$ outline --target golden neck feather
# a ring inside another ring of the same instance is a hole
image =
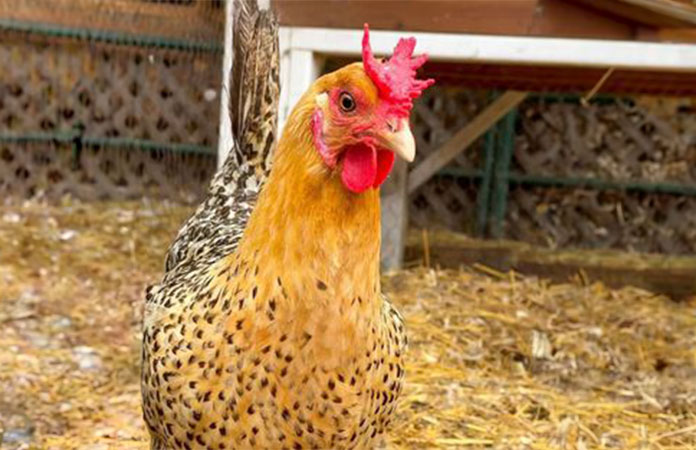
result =
[[[312,100],[301,102],[289,119],[277,149],[270,176],[260,196],[256,207],[251,216],[239,249],[241,257],[250,257],[267,273],[294,279],[301,294],[303,285],[320,281],[330,287],[332,296],[348,300],[350,296],[373,296],[379,289],[380,206],[378,190],[372,189],[360,194],[351,193],[343,186],[338,173],[328,170],[323,164],[312,141],[310,119],[314,106]]]

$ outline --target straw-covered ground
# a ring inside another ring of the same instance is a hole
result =
[[[597,448],[696,449],[696,301],[676,303],[637,289],[612,290],[580,280],[563,285],[477,268],[459,271],[442,271],[420,268],[384,276],[384,287],[404,313],[410,336],[406,388],[389,441],[389,448]],[[156,203],[68,203],[55,207],[34,203],[0,207],[0,430],[4,430],[4,448],[91,449],[146,449],[146,434],[140,418],[138,377],[139,331],[144,287],[159,276],[164,250],[189,209]]]

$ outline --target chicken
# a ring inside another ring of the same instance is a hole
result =
[[[276,133],[279,86],[278,25],[271,11],[259,11],[256,0],[235,0],[233,24],[233,48],[234,62],[230,76],[230,114],[234,143],[228,157],[211,182],[207,197],[180,230],[166,257],[165,267],[168,272],[181,263],[192,264],[201,261],[208,264],[235,250],[257,198],[259,192],[270,170],[272,151]]]
[[[214,261],[204,258],[193,264],[179,264],[147,295],[143,336],[142,390],[144,415],[155,449],[296,448],[373,448],[389,425],[403,384],[406,337],[401,316],[381,292],[379,273],[380,220],[378,189],[391,170],[395,153],[411,162],[416,148],[408,122],[413,100],[434,81],[415,79],[415,72],[425,61],[427,56],[412,57],[415,39],[400,40],[390,60],[380,62],[372,56],[367,25],[363,41],[363,60],[319,78],[302,97],[290,115],[275,150],[272,168],[237,247]]]

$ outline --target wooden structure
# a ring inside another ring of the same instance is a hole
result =
[[[599,280],[611,287],[620,287],[630,285],[668,296],[677,301],[688,299],[696,295],[696,261],[693,257],[656,255],[637,255],[621,251],[550,250],[520,242],[506,241],[485,241],[468,238],[460,234],[441,231],[424,234],[413,232],[408,235],[406,255],[411,260],[426,260],[424,252],[428,252],[427,261],[431,266],[455,269],[467,265],[489,268],[504,273],[512,270],[522,273],[543,274],[544,278],[559,282],[565,282],[575,277],[584,282]]]
[[[281,22],[282,72],[281,126],[291,107],[320,72],[327,57],[354,59],[359,56],[362,22],[369,22],[373,30],[371,37],[374,53],[388,54],[399,37],[416,36],[419,50],[431,55],[425,71],[442,83],[506,91],[457,132],[436,151],[408,171],[399,166],[383,190],[383,266],[398,267],[402,262],[407,216],[407,194],[415,190],[474,142],[533,91],[566,91],[600,93],[645,93],[663,95],[696,95],[696,46],[685,43],[696,40],[696,8],[685,2],[662,0],[621,0],[611,3],[589,0],[472,0],[464,2],[428,1],[428,14],[422,14],[423,3],[415,1],[400,2],[397,9],[391,1],[327,1],[321,10],[306,15],[311,1],[272,1]],[[684,43],[660,42],[666,40]]]
[[[364,22],[369,22],[372,28],[381,30],[450,33],[464,33],[484,35],[503,35],[624,40],[671,40],[694,41],[693,25],[696,21],[693,3],[689,0],[471,0],[462,1],[428,0],[426,14],[422,0],[400,0],[396,6],[393,0],[331,0],[323,1],[320,9],[315,0],[271,0],[281,23],[287,26],[338,29],[348,29],[361,28]]]

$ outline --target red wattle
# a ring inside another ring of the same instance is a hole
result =
[[[394,153],[387,150],[377,150],[371,146],[358,144],[350,147],[345,150],[341,175],[342,180],[347,189],[356,193],[361,193],[372,187],[377,188],[381,185],[389,174],[394,164]]]
[[[354,145],[345,150],[341,175],[342,180],[347,189],[356,193],[361,193],[374,185],[375,180],[377,173],[377,153],[374,148],[366,145]]]
[[[392,169],[394,162],[395,156],[393,152],[388,150],[377,150],[377,170],[375,179],[373,185],[376,188],[380,186],[385,180],[389,174]]]

